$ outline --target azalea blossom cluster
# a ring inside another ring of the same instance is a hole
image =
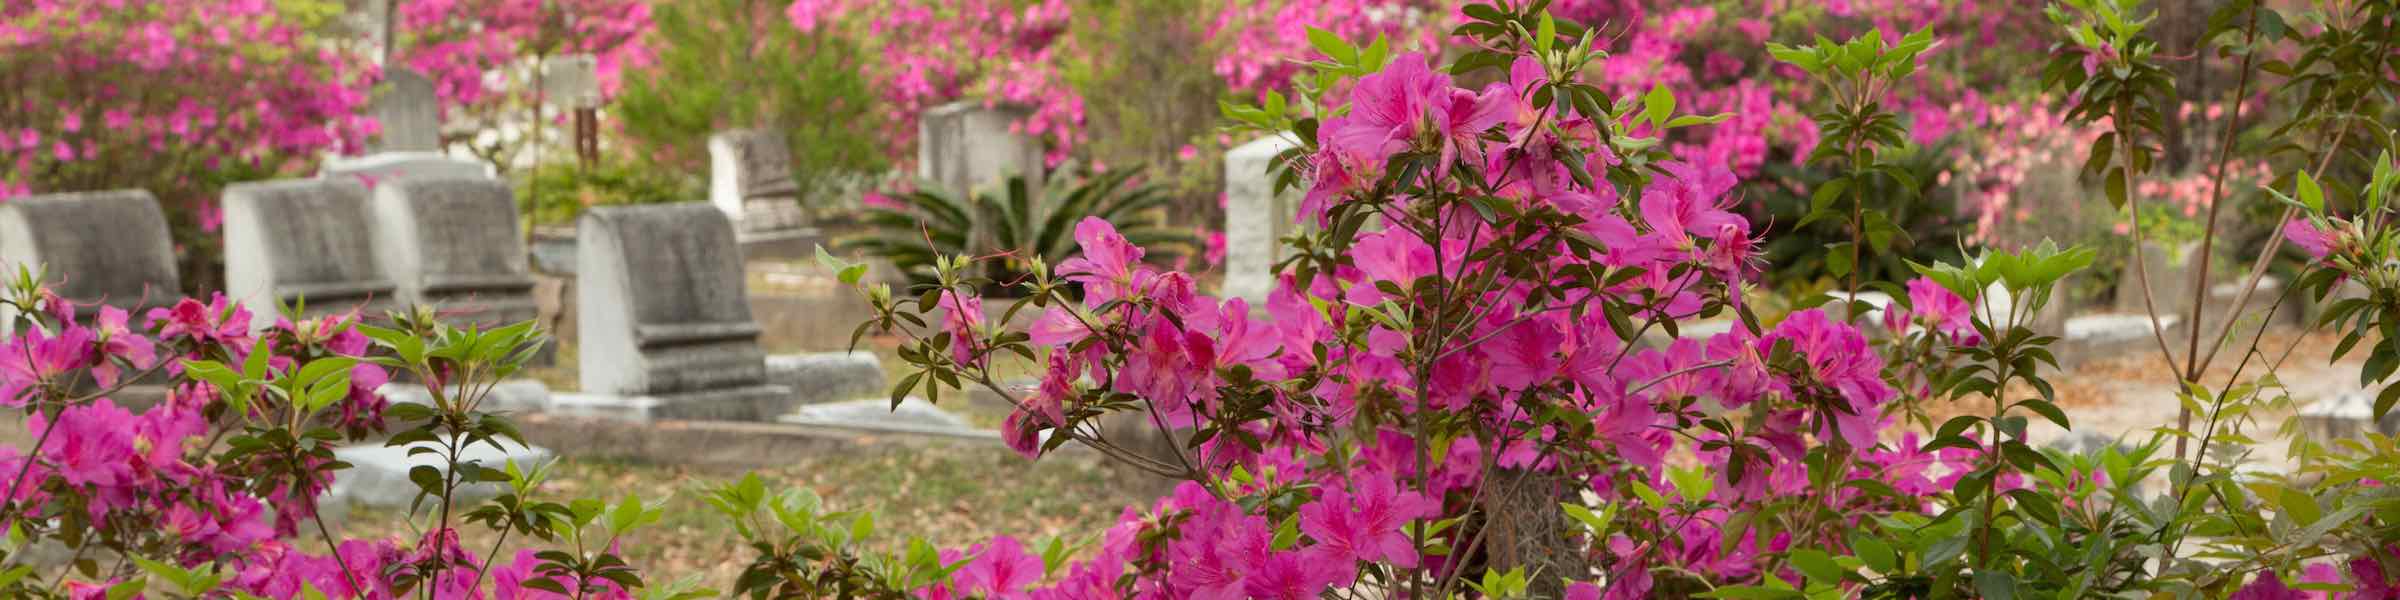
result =
[[[1314,27],[1348,40],[1369,40],[1384,36],[1396,49],[1438,50],[1458,9],[1455,3],[1426,0],[1341,0],[1322,2],[1275,0],[1231,0],[1224,2],[1208,32],[1209,40],[1223,48],[1215,59],[1214,71],[1236,95],[1258,99],[1269,91],[1290,92],[1294,77],[1304,73],[1303,62],[1318,57],[1309,44],[1308,28]]]
[[[321,151],[354,149],[375,130],[373,120],[360,115],[373,67],[323,41],[312,30],[317,24],[282,11],[276,3],[253,0],[25,0],[0,4],[0,79],[10,91],[0,113],[0,198],[44,191],[144,187],[172,202],[200,202],[210,173],[236,168],[276,169],[289,160],[308,160]],[[127,164],[154,165],[131,176]]]
[[[1144,264],[1144,251],[1095,218],[1075,230],[1083,254],[1058,265],[1054,275],[1081,297],[1046,309],[1022,335],[1029,348],[1045,348],[1042,379],[1003,425],[1004,439],[1030,457],[1071,439],[1106,447],[1105,414],[1131,411],[1136,423],[1197,438],[1172,457],[1138,458],[1189,480],[1148,512],[1128,512],[1096,553],[1042,586],[998,587],[987,579],[956,582],[947,592],[1038,597],[1314,597],[1330,587],[1403,588],[1420,568],[1435,579],[1455,574],[1489,529],[1465,526],[1413,537],[1409,532],[1477,510],[1479,498],[1513,477],[1555,482],[1561,500],[1586,492],[1641,518],[1571,551],[1614,577],[1573,586],[1574,594],[1640,598],[1658,586],[1648,567],[1670,564],[1715,583],[1756,581],[1764,556],[1798,544],[1820,544],[1839,524],[1764,534],[1730,522],[1733,513],[1793,498],[1859,515],[1923,508],[1923,497],[1887,498],[1812,485],[1807,456],[1830,451],[1837,479],[1873,479],[1920,496],[1943,488],[1979,456],[1969,448],[1938,455],[1884,440],[1885,408],[1901,392],[1883,379],[1885,363],[1860,329],[1811,309],[1770,327],[1656,342],[1645,338],[1671,322],[1738,309],[1740,287],[1755,275],[1750,224],[1726,209],[1736,176],[1723,164],[1625,155],[1610,144],[1631,125],[1535,102],[1555,70],[1529,55],[1485,89],[1463,89],[1417,54],[1405,54],[1355,83],[1348,110],[1319,124],[1306,167],[1309,189],[1299,217],[1332,229],[1354,221],[1375,223],[1316,268],[1287,273],[1262,305],[1201,294],[1192,276]],[[941,356],[958,369],[984,369],[1014,338],[987,318],[978,298],[953,289],[941,292]],[[1955,334],[1966,304],[1936,285],[1924,291],[1928,322]],[[1505,218],[1480,216],[1461,194],[1488,195]],[[1297,520],[1299,536],[1275,534],[1284,520]],[[1658,502],[1681,489],[1693,502]],[[1631,172],[1647,183],[1615,185]]]
[[[644,66],[652,58],[642,39],[652,26],[650,4],[639,0],[411,0],[398,3],[400,38],[395,62],[432,80],[442,114],[492,119],[503,113],[522,110],[532,94],[537,59],[573,54],[593,55],[601,98],[613,96],[622,84],[624,70]]]
[[[1084,101],[1068,84],[1061,70],[1063,54],[1074,51],[1065,35],[1074,12],[1066,0],[1015,2],[1002,0],[865,2],[857,0],[795,0],[786,9],[787,20],[804,33],[830,29],[850,38],[874,59],[868,71],[884,101],[891,133],[890,154],[904,162],[912,159],[919,115],[926,110],[957,100],[1022,107],[1030,113],[1011,130],[1045,141],[1046,163],[1060,165],[1084,139]]]
[[[209,303],[190,298],[138,315],[116,307],[79,304],[38,287],[11,303],[26,312],[0,356],[0,404],[26,411],[24,435],[38,441],[30,447],[0,447],[1,527],[14,526],[33,539],[61,539],[200,571],[216,570],[224,580],[221,589],[272,598],[302,598],[304,588],[336,598],[392,598],[397,582],[419,575],[430,560],[466,566],[444,571],[430,584],[438,597],[565,598],[524,584],[554,579],[526,549],[509,564],[486,564],[456,545],[456,530],[412,543],[396,540],[341,540],[333,554],[311,553],[302,525],[317,516],[317,500],[332,481],[333,469],[321,458],[290,465],[288,455],[228,453],[219,443],[255,419],[277,419],[286,409],[261,400],[238,404],[188,371],[195,360],[259,365],[271,374],[289,375],[316,358],[365,356],[370,346],[353,313],[299,320],[280,318],[270,327],[253,333],[249,311],[217,294]],[[316,417],[351,441],[383,433],[386,402],[377,389],[391,379],[385,368],[361,362],[347,369],[346,392]],[[93,579],[61,582],[69,597],[98,597],[144,573],[124,564]],[[166,382],[164,398],[145,409],[120,405],[111,397],[136,382]],[[629,598],[611,584],[591,598]]]

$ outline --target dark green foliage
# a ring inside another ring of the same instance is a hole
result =
[[[633,146],[631,155],[669,169],[701,174],[708,167],[707,138],[718,130],[753,128],[781,131],[787,136],[794,175],[803,203],[833,193],[840,179],[885,170],[886,130],[869,86],[863,54],[852,44],[825,32],[801,32],[782,14],[788,3],[774,0],[681,0],[655,4],[656,29],[648,45],[657,50],[655,67],[627,74],[624,89],[609,111]]]
[[[1118,170],[1080,181],[1057,175],[1038,196],[1023,177],[1011,177],[1002,188],[979,190],[971,201],[939,190],[886,194],[897,206],[871,207],[864,212],[868,232],[840,242],[837,248],[887,259],[916,283],[932,283],[936,256],[1005,257],[984,262],[987,276],[1005,288],[1028,272],[1031,258],[1053,265],[1075,254],[1074,228],[1088,216],[1110,221],[1130,242],[1148,249],[1175,243],[1196,250],[1199,241],[1189,232],[1164,226],[1150,213],[1172,201],[1163,187],[1140,180],[1141,168]],[[979,221],[986,230],[975,231]]]
[[[1904,281],[1915,276],[1908,263],[1959,262],[1963,257],[1959,240],[1971,223],[1958,216],[1953,198],[1938,193],[1937,176],[1948,167],[1956,143],[1948,139],[1925,148],[1910,148],[1886,157],[1887,163],[1910,176],[1905,180],[1888,177],[1867,177],[1860,191],[1867,209],[1863,216],[1894,226],[1881,230],[1893,233],[1881,250],[1862,253],[1858,269],[1864,281]],[[1763,282],[1807,282],[1840,277],[1829,269],[1826,246],[1852,239],[1847,223],[1829,219],[1805,221],[1812,208],[1810,190],[1823,190],[1837,175],[1827,170],[1771,162],[1763,168],[1770,177],[1751,189],[1756,205],[1765,212],[1764,219],[1753,217],[1753,222],[1763,224],[1765,243],[1760,250],[1767,270]],[[1918,185],[1915,189],[1903,189],[1908,182]],[[1869,231],[1879,229],[1871,222]]]
[[[571,222],[586,207],[607,205],[657,203],[701,200],[703,192],[697,181],[676,171],[657,166],[638,165],[618,162],[603,162],[589,168],[570,163],[544,165],[526,172],[518,185],[517,194],[520,210],[530,222],[539,224]]]

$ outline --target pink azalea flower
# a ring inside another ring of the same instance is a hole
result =
[[[1348,566],[1360,561],[1381,562],[1405,568],[1415,568],[1419,557],[1413,544],[1403,529],[1409,522],[1434,515],[1440,508],[1438,503],[1415,491],[1401,491],[1390,473],[1353,473],[1351,491],[1335,486],[1324,488],[1317,501],[1300,507],[1300,529],[1319,543],[1309,549],[1313,560]],[[1333,585],[1348,586],[1355,580],[1354,568],[1349,570]]]
[[[1021,544],[1013,538],[1003,535],[968,551],[976,557],[956,574],[953,583],[959,591],[997,600],[1023,598],[1025,588],[1039,582],[1044,575],[1044,565],[1041,558],[1026,552]]]
[[[2332,235],[2316,227],[2309,220],[2296,218],[2287,222],[2283,227],[2285,237],[2315,260],[2323,260],[2331,251],[2334,240]]]

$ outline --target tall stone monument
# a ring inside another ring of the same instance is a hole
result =
[[[365,317],[379,318],[395,307],[396,287],[377,256],[374,245],[376,223],[370,211],[367,189],[360,182],[335,179],[304,179],[238,184],[228,187],[223,194],[227,294],[245,304],[253,314],[253,330],[270,327],[278,316],[277,307],[305,301],[305,318],[355,310]]]
[[[374,149],[379,152],[436,152],[441,148],[440,134],[441,124],[438,99],[433,82],[424,76],[412,70],[401,68],[387,71],[387,76],[370,103],[371,114],[377,119],[382,131]]]
[[[1280,239],[1296,231],[1300,190],[1288,189],[1280,195],[1274,192],[1276,173],[1269,170],[1274,158],[1297,144],[1281,135],[1257,139],[1228,151],[1225,156],[1225,276],[1223,292],[1226,296],[1243,298],[1260,307],[1275,284],[1275,265],[1283,258],[1285,249]]]

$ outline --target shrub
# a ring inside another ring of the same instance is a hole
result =
[[[1186,232],[1159,225],[1151,213],[1170,201],[1163,188],[1142,180],[1142,169],[1136,168],[1103,173],[1081,180],[1067,173],[1052,174],[1046,190],[1034,190],[1023,177],[1010,177],[1001,187],[978,190],[972,200],[931,189],[877,195],[879,205],[867,207],[864,220],[870,232],[841,241],[837,247],[890,261],[896,269],[915,282],[936,282],[940,258],[962,255],[983,257],[980,275],[997,282],[990,290],[1002,294],[1015,289],[1011,283],[1047,264],[1062,262],[1075,252],[1076,225],[1087,218],[1124,226],[1125,235],[1148,245],[1180,245],[1188,256],[1200,242]]]

